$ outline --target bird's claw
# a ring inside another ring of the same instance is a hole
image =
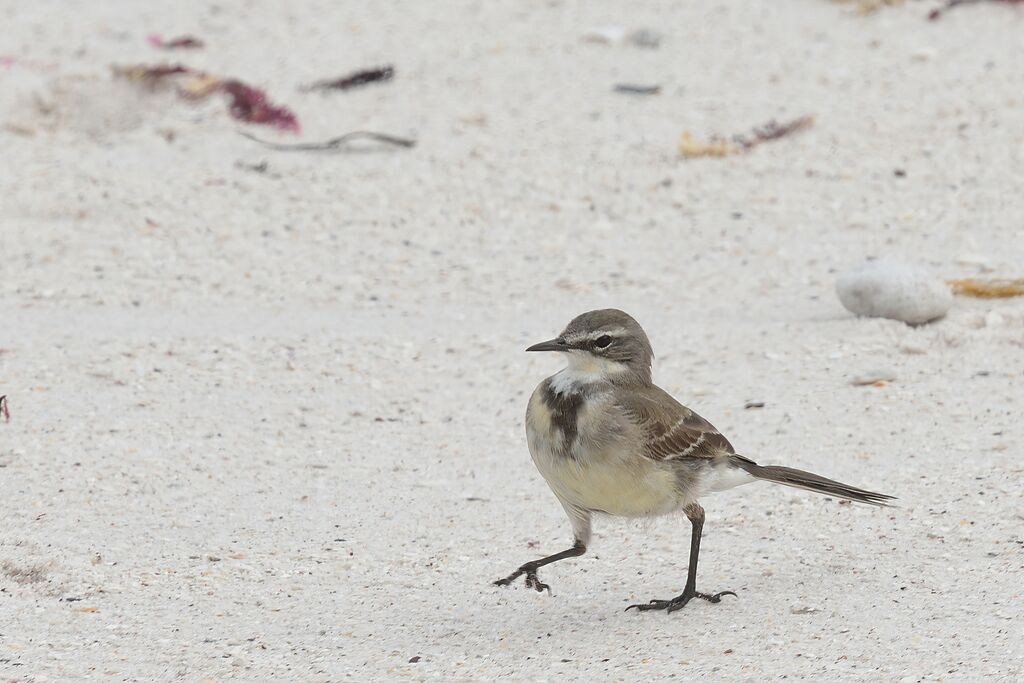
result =
[[[507,586],[520,576],[525,574],[525,584],[527,588],[532,588],[538,592],[546,591],[551,594],[550,586],[540,581],[537,575],[537,570],[529,567],[522,567],[507,577],[494,581],[492,585],[503,586]]]
[[[526,572],[525,585],[529,588],[534,588],[538,593],[547,590],[549,595],[551,594],[550,585],[541,582],[537,576],[536,571]]]
[[[723,591],[713,594],[700,593],[695,591],[689,592],[685,592],[681,595],[669,600],[652,600],[647,603],[629,605],[625,611],[635,608],[639,611],[664,610],[668,613],[676,611],[684,607],[695,597],[714,603],[719,603],[724,595],[731,595],[737,598],[736,593],[729,591]]]

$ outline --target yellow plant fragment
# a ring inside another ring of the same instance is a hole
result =
[[[951,280],[947,281],[954,293],[959,295],[980,298],[1005,298],[1019,296],[1024,296],[1024,279],[1016,279],[1012,280],[1004,279],[983,280],[968,278]]]
[[[723,140],[713,140],[706,142],[696,140],[689,131],[684,131],[681,136],[679,144],[679,152],[682,156],[690,158],[701,157],[723,157],[738,154],[743,151],[740,147],[729,143]]]

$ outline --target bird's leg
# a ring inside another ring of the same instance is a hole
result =
[[[537,570],[541,567],[563,559],[583,555],[586,551],[586,545],[577,538],[572,548],[563,551],[540,559],[525,563],[514,572],[505,578],[494,581],[494,585],[505,586],[510,584],[518,577],[525,574],[525,583],[528,588],[533,588],[539,592],[546,590],[550,593],[550,587],[546,584],[540,582],[537,576]]]
[[[635,608],[639,611],[656,610],[664,610],[672,612],[682,608],[691,600],[696,597],[714,603],[718,603],[724,595],[737,596],[733,591],[724,591],[713,594],[700,593],[696,591],[696,575],[702,530],[705,516],[703,507],[696,503],[692,503],[684,510],[692,526],[692,531],[688,572],[687,580],[682,594],[669,600],[652,600],[648,603],[631,605],[625,609]]]

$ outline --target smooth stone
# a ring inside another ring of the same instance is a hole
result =
[[[944,316],[954,302],[952,292],[944,282],[934,277],[926,270],[920,267],[896,261],[880,259],[868,262],[839,276],[836,286],[836,293],[845,308],[856,315],[899,320],[911,324],[922,324]]]

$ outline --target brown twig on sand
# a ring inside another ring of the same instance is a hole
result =
[[[392,65],[358,71],[336,79],[319,80],[300,89],[307,91],[319,90],[323,91],[334,90],[346,90],[372,83],[391,80],[395,74],[395,69]]]
[[[142,65],[122,66],[113,66],[112,71],[115,76],[134,82],[155,86],[169,77],[182,74],[193,73],[190,68],[178,64],[151,66]]]
[[[1024,279],[1000,279],[982,280],[971,278],[957,279],[947,281],[955,294],[979,298],[1006,298],[1020,296],[1024,296]]]
[[[749,134],[736,134],[727,140],[715,135],[706,142],[696,141],[688,131],[683,133],[679,145],[679,153],[685,157],[722,157],[744,153],[765,142],[772,141],[795,133],[810,127],[814,121],[814,117],[807,115],[781,124],[773,120],[762,126],[757,127]]]
[[[812,125],[815,117],[808,115],[780,124],[773,120],[763,126],[755,128],[751,136],[734,136],[733,140],[746,150],[748,150],[761,143],[778,139],[800,131]]]
[[[416,141],[411,139],[368,131],[354,131],[322,142],[308,143],[280,143],[264,140],[244,131],[239,131],[240,135],[271,149],[282,151],[330,151],[339,150],[350,143],[359,140],[370,140],[399,147],[410,148],[415,146]]]
[[[932,10],[928,15],[928,19],[934,21],[940,18],[946,13],[959,6],[971,4],[979,4],[983,2],[996,2],[1004,4],[1020,4],[1023,0],[947,0],[943,6]]]
[[[10,422],[10,414],[8,406],[7,396],[3,394],[0,398],[0,413],[4,418],[6,422]]]
[[[661,85],[644,85],[624,83],[620,83],[613,86],[613,91],[619,93],[635,95],[658,95],[661,91]]]
[[[203,41],[192,36],[186,35],[167,40],[163,39],[160,34],[149,34],[146,38],[147,42],[153,47],[159,49],[171,50],[180,49],[198,49],[204,47]]]

